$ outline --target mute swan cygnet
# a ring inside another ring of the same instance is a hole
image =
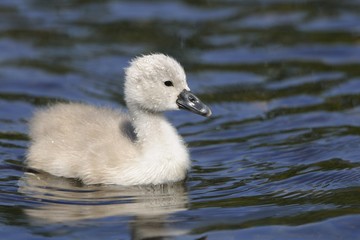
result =
[[[31,168],[47,172],[57,176],[80,179],[86,184],[113,184],[126,185],[159,184],[183,180],[190,165],[188,151],[177,131],[163,116],[163,112],[169,110],[186,109],[203,116],[210,116],[212,111],[192,93],[187,85],[185,72],[180,64],[171,57],[161,54],[152,54],[134,58],[126,70],[124,91],[126,104],[128,108],[128,114],[107,108],[103,108],[77,103],[57,104],[37,112],[30,122],[30,131],[31,143],[27,156],[27,164]]]

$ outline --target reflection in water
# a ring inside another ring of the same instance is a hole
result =
[[[26,215],[30,217],[32,223],[37,224],[61,223],[64,224],[78,221],[103,218],[117,216],[135,216],[131,224],[133,239],[139,239],[162,236],[172,236],[186,233],[178,229],[172,229],[168,224],[167,218],[169,214],[180,211],[187,210],[188,198],[186,190],[183,182],[159,185],[141,186],[125,187],[113,185],[84,185],[80,182],[76,180],[56,177],[46,173],[32,173],[28,172],[19,180],[19,191],[34,200],[42,203],[39,207],[29,208],[24,210]]]

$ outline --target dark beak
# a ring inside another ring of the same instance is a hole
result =
[[[208,117],[212,114],[210,108],[205,105],[205,104],[201,102],[201,100],[197,97],[190,91],[188,91],[184,89],[179,95],[176,102],[180,109],[185,109],[200,115]]]

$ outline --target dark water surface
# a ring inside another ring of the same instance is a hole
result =
[[[2,0],[0,4],[0,233],[2,239],[144,239],[149,238],[206,239],[360,239],[360,1],[305,1],[265,0],[249,1],[88,1]],[[57,101],[82,101],[94,104],[124,107],[122,88],[123,69],[131,58],[137,55],[152,52],[162,52],[174,56],[183,64],[187,72],[190,86],[212,108],[214,115],[209,120],[184,112],[173,112],[166,114],[189,144],[193,165],[187,181],[181,184],[127,188],[116,186],[84,186],[78,182],[46,175],[24,174],[24,159],[29,141],[27,134],[27,122],[35,108]]]

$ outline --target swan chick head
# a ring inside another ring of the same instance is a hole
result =
[[[125,100],[129,108],[141,109],[150,112],[161,112],[171,110],[186,109],[198,114],[205,116],[210,116],[211,112],[209,108],[198,99],[190,90],[187,84],[185,71],[181,65],[174,59],[163,54],[151,54],[149,55],[145,55],[135,58],[130,62],[130,66],[125,69]]]

